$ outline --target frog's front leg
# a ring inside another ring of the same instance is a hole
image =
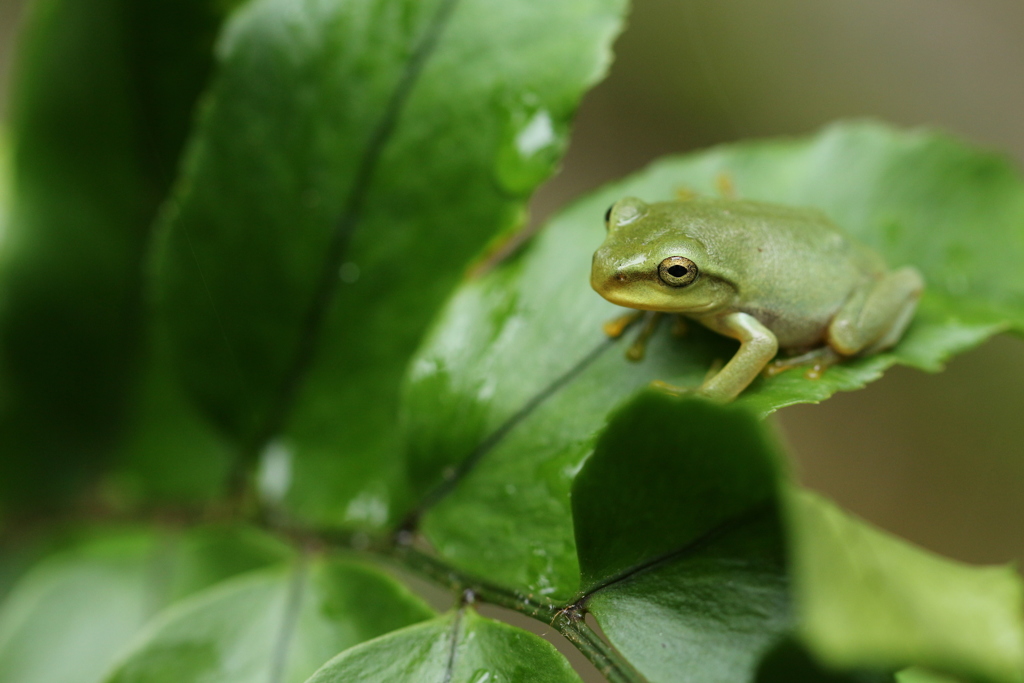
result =
[[[705,380],[698,392],[718,401],[730,401],[740,394],[757,376],[778,351],[778,342],[774,334],[751,315],[739,311],[718,317],[700,320],[703,324],[722,334],[736,339],[742,342],[740,348],[730,361],[717,374]]]
[[[911,267],[905,267],[888,274],[877,280],[856,290],[838,312],[829,325],[827,337],[830,346],[845,356],[866,355],[887,349],[896,344],[909,324],[924,286],[923,279],[917,270]]]

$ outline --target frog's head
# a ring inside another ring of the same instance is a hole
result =
[[[715,268],[703,244],[686,233],[687,217],[679,202],[648,204],[631,196],[619,201],[609,208],[605,218],[608,233],[604,242],[593,256],[591,283],[594,290],[610,302],[630,308],[681,313],[702,313],[725,306],[735,291],[728,283],[715,275]]]

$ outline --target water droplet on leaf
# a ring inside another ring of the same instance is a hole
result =
[[[564,125],[556,121],[550,112],[537,104],[535,97],[527,97],[517,102],[503,105],[508,115],[501,145],[499,149],[496,170],[497,179],[502,188],[516,196],[528,194],[552,173],[564,149],[565,143],[565,132]]]

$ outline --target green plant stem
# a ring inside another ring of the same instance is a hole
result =
[[[566,639],[570,641],[599,671],[610,683],[646,683],[645,679],[612,647],[599,637],[581,617],[576,615],[572,618],[566,618],[568,623],[562,624],[557,623],[553,624]]]
[[[584,608],[577,604],[561,605],[544,598],[537,599],[477,580],[462,573],[433,556],[408,545],[398,543],[376,551],[399,565],[472,600],[507,608],[551,625],[581,652],[610,683],[646,683],[645,679],[612,647],[586,624]]]
[[[523,596],[503,588],[475,580],[461,573],[433,556],[414,548],[397,544],[384,551],[385,556],[396,561],[399,565],[420,575],[457,593],[470,593],[475,601],[483,602],[510,609],[546,623],[552,623],[562,606],[545,599],[536,600],[529,596]]]

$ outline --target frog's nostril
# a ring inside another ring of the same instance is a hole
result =
[[[620,271],[615,274],[614,278],[617,282],[621,283],[625,283],[628,279],[626,274]]]

